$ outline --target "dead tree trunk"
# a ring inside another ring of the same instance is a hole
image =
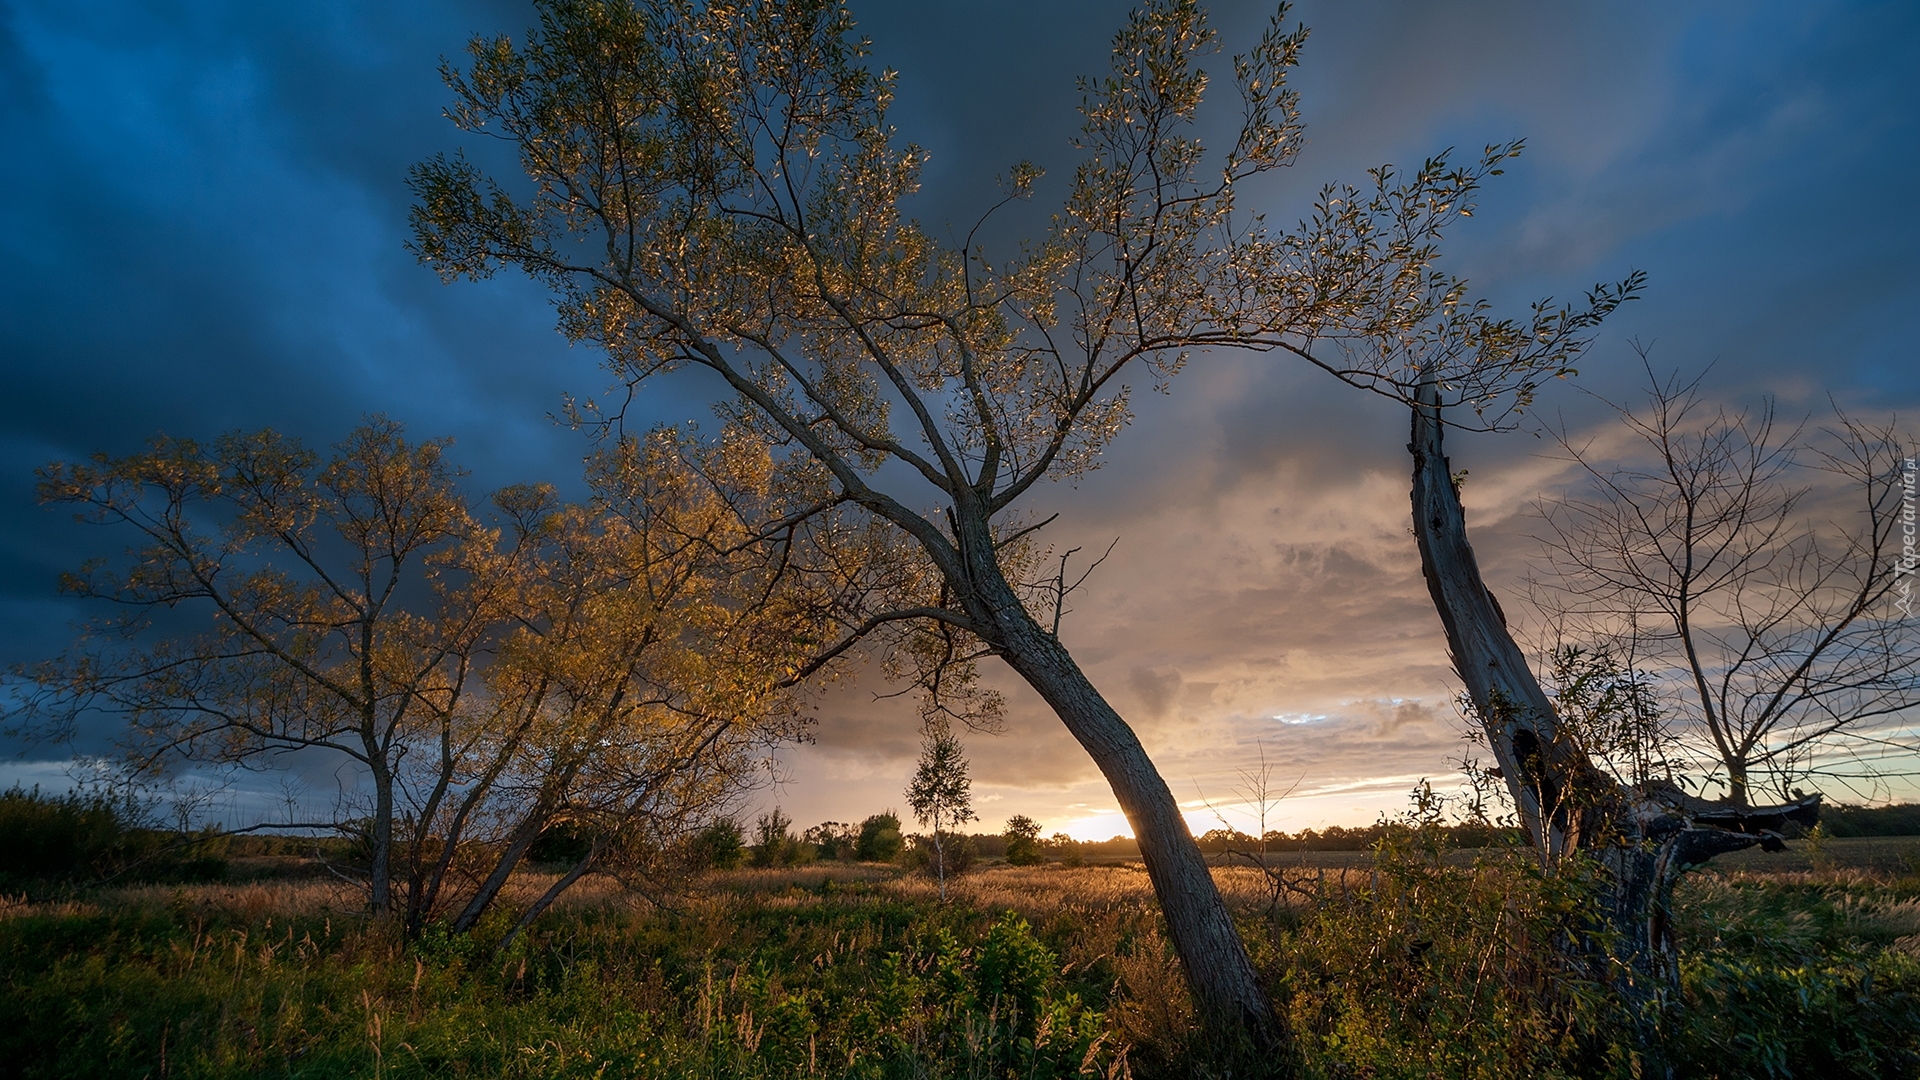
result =
[[[1698,799],[1663,781],[1628,788],[1597,767],[1563,725],[1507,628],[1504,615],[1483,580],[1466,533],[1459,492],[1442,449],[1443,426],[1437,385],[1420,386],[1412,412],[1413,520],[1426,582],[1445,629],[1450,652],[1526,830],[1544,858],[1555,859],[1581,850],[1598,862],[1606,879],[1593,960],[1616,959],[1624,976],[1607,979],[1635,999],[1654,1000],[1677,979],[1673,938],[1666,912],[1679,875],[1719,854],[1758,845],[1777,850],[1789,820],[1810,826],[1817,819],[1820,795],[1774,807],[1739,807]]]

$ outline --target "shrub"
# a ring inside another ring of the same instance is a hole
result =
[[[0,796],[0,887],[24,889],[55,884],[80,884],[117,876],[135,880],[204,881],[224,878],[228,864],[206,843],[192,844],[193,837],[145,827],[143,810],[130,799],[74,792],[55,797],[16,786]]]
[[[1017,866],[1034,865],[1044,861],[1044,854],[1039,841],[1041,826],[1032,819],[1022,815],[1016,815],[1008,821],[1003,835],[1005,842],[1005,858],[1008,863]]]
[[[37,786],[31,792],[15,787],[0,796],[0,835],[6,836],[6,843],[0,846],[0,873],[12,880],[66,880],[94,874],[130,853],[134,823],[127,807],[102,796],[83,796],[75,792],[59,797],[44,796]]]
[[[1596,879],[1580,858],[1570,858],[1547,873],[1530,854],[1495,851],[1464,867],[1449,860],[1446,830],[1386,822],[1375,850],[1375,866],[1364,878],[1342,877],[1337,888],[1301,882],[1319,896],[1306,910],[1282,909],[1270,970],[1292,989],[1288,1009],[1304,1053],[1329,1075],[1393,1077],[1624,1077],[1641,1075],[1652,1063],[1636,1041],[1637,1017],[1612,988],[1594,979],[1569,943],[1592,929]]]
[[[906,854],[906,863],[911,869],[923,871],[932,875],[952,878],[969,870],[978,860],[978,851],[971,837],[963,834],[942,833],[938,850],[931,836],[915,834]]]
[[[801,841],[812,848],[818,859],[840,861],[854,857],[857,845],[857,832],[855,826],[833,821],[827,821],[806,830]]]
[[[741,865],[747,854],[743,831],[739,823],[729,818],[720,818],[695,833],[685,841],[687,862],[694,869],[735,869]]]
[[[1825,1078],[1920,1076],[1920,960],[1890,949],[1868,959],[1844,958],[1801,964],[1712,954],[1682,959],[1682,998],[1673,1056],[1683,1075],[1705,1079],[1768,1076],[1815,1076]]]
[[[756,822],[755,841],[750,850],[750,863],[756,867],[786,867],[812,862],[814,855],[813,849],[797,840],[791,833],[792,821],[778,806],[768,813],[761,815]]]
[[[890,811],[866,818],[860,825],[855,847],[856,857],[862,861],[877,862],[891,862],[900,858],[904,848],[904,840],[897,814]]]

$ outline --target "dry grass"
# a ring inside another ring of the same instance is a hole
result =
[[[0,895],[0,920],[29,916],[66,917],[84,917],[97,914],[101,908],[93,903],[65,900],[41,902],[36,903],[25,896]]]
[[[222,883],[135,886],[104,892],[102,901],[132,907],[181,907],[219,913],[240,920],[261,920],[271,916],[296,917],[323,916],[364,910],[365,902],[359,890],[352,884],[334,879],[311,879],[297,880],[272,880],[232,884]]]
[[[581,1010],[621,996],[656,1012],[673,1005],[653,952],[635,958],[631,950],[665,950],[695,974],[720,955],[722,965],[794,951],[772,985],[815,988],[857,1004],[865,976],[810,977],[854,961],[880,981],[884,954],[924,948],[929,933],[976,942],[1002,911],[1024,917],[1076,990],[1104,1013],[1104,1033],[1138,1075],[1187,1075],[1193,1055],[1206,1053],[1179,963],[1164,933],[1150,881],[1138,861],[1077,866],[984,864],[948,883],[950,905],[936,912],[934,879],[892,865],[835,863],[702,874],[664,900],[671,913],[655,916],[652,898],[609,877],[589,878],[565,894],[528,953],[511,954],[499,977],[519,989],[602,949],[618,979],[578,990]],[[470,1008],[490,1032],[513,1009],[521,1054],[562,1030],[537,1001],[420,997],[423,977],[448,955],[444,942],[411,955],[396,926],[367,920],[359,890],[334,878],[281,874],[256,881],[100,889],[78,901],[0,897],[0,921],[26,916],[95,917],[133,908],[156,911],[190,932],[154,956],[129,958],[178,979],[201,957],[231,958],[233,970],[306,993],[315,1018],[367,1015],[414,1033],[431,1026],[436,1008]],[[1228,903],[1248,918],[1249,943],[1264,964],[1284,965],[1315,956],[1296,1022],[1325,1036],[1317,1051],[1357,1069],[1329,1075],[1417,1075],[1367,1071],[1436,1043],[1435,1031],[1401,1006],[1408,995],[1474,1010],[1472,1024],[1510,1033],[1559,1019],[1558,1004],[1519,992],[1490,1013],[1473,972],[1449,959],[1475,950],[1443,940],[1410,964],[1397,917],[1382,921],[1368,898],[1397,879],[1365,862],[1273,867],[1292,888],[1276,889],[1268,872],[1249,866],[1218,866],[1212,872]],[[1742,1032],[1773,1007],[1760,997],[1742,1005],[1752,978],[1798,994],[1798,979],[1817,978],[1852,1009],[1846,978],[1814,963],[1831,940],[1920,957],[1920,901],[1913,879],[1884,869],[1711,872],[1689,876],[1691,928],[1700,944],[1739,959],[1712,1000],[1736,1002]],[[527,873],[515,877],[501,903],[509,915],[550,887],[553,874]],[[1403,901],[1430,915],[1492,894],[1446,877],[1465,891]],[[744,967],[737,967],[726,990],[744,1017],[774,1001],[748,1001]],[[1317,894],[1324,918],[1265,918],[1276,904],[1303,910]],[[494,985],[484,971],[469,985],[442,971],[441,992]],[[1777,976],[1764,950],[1786,941],[1790,961]],[[67,1007],[66,991],[49,988],[43,996],[49,1015]],[[305,962],[324,952],[325,968],[285,967],[286,956]],[[355,1037],[350,1024],[326,1037],[347,1046]],[[35,928],[17,922],[8,928],[30,938]],[[1721,978],[1722,968],[1707,967],[1699,979]],[[705,997],[686,1013],[706,1017]],[[1709,1043],[1723,1034],[1703,1019]],[[471,1075],[500,1075],[494,1064]]]
[[[986,910],[1012,910],[1033,921],[1062,910],[1089,912],[1120,909],[1158,911],[1149,875],[1138,861],[1075,867],[1055,864],[1029,867],[990,865],[948,881],[948,893],[954,902]],[[1371,867],[1274,867],[1271,872],[1290,885],[1277,889],[1268,873],[1249,866],[1215,866],[1211,872],[1229,906],[1243,912],[1265,911],[1276,903],[1289,906],[1305,903],[1305,895],[1360,885],[1370,879]],[[905,897],[923,900],[937,896],[937,884],[931,877],[897,874],[887,887]]]
[[[1137,860],[1071,867],[1053,863],[1025,868],[991,863],[947,881],[952,903],[984,911],[1013,911],[1037,925],[1066,911],[1083,918],[1108,914],[1156,916],[1158,908],[1147,873]],[[314,916],[361,912],[365,902],[355,885],[332,877],[279,876],[244,882],[131,886],[104,890],[85,900],[57,899],[35,902],[24,896],[0,896],[0,920],[24,915],[75,916],[97,913],[102,906],[187,908],[251,921],[269,916]],[[886,864],[820,863],[798,868],[737,870],[704,874],[674,895],[681,901],[748,899],[774,907],[818,903],[825,884],[876,886],[882,893],[919,903],[933,901],[939,890],[934,878]],[[1230,907],[1242,912],[1263,912],[1279,905],[1304,906],[1308,896],[1362,887],[1372,878],[1371,860],[1355,861],[1352,853],[1334,852],[1339,858],[1262,870],[1247,866],[1217,866],[1212,873]],[[1860,864],[1819,869],[1711,869],[1690,879],[1705,888],[1770,885],[1874,889],[1896,875],[1878,867],[1888,845],[1845,852]],[[1920,901],[1863,896],[1843,903],[1847,921],[1872,938],[1920,941]],[[563,894],[553,908],[561,914],[652,908],[654,898],[611,877],[588,877]],[[557,877],[549,872],[516,874],[502,898],[508,908],[522,907],[543,893]],[[1274,886],[1275,876],[1292,886]]]
[[[1029,867],[993,866],[978,869],[948,880],[948,892],[953,902],[987,911],[1013,910],[1033,922],[1065,908],[1088,911],[1153,904],[1152,888],[1142,867],[1135,863],[1071,868],[1056,865]],[[904,897],[922,901],[937,897],[938,885],[933,878],[919,874],[896,875],[886,888]]]
[[[820,889],[828,880],[841,885],[881,881],[897,877],[902,871],[888,864],[824,862],[795,868],[743,869],[708,873],[699,880],[709,888],[739,895],[760,895],[785,892],[796,887],[803,889]]]

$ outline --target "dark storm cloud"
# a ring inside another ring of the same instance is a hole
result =
[[[451,435],[477,486],[575,477],[584,442],[547,421],[563,393],[599,390],[597,358],[556,338],[546,296],[514,275],[446,288],[405,253],[408,165],[461,142],[441,116],[440,56],[457,57],[471,34],[519,33],[535,18],[528,5],[0,0],[0,652],[16,661],[56,651],[77,613],[51,585],[83,555],[119,546],[32,505],[32,467],[102,449],[122,454],[156,431],[201,437],[268,424],[325,444],[366,413],[388,412],[420,436]],[[1525,136],[1530,147],[1450,241],[1450,264],[1508,310],[1646,269],[1650,293],[1615,318],[1584,365],[1583,384],[1620,399],[1639,378],[1627,339],[1654,341],[1656,362],[1694,369],[1716,360],[1712,392],[1738,402],[1771,392],[1802,412],[1834,396],[1878,415],[1920,404],[1912,341],[1920,336],[1920,216],[1908,193],[1920,168],[1920,12],[1906,4],[1549,4],[1301,3],[1293,15],[1315,28],[1297,78],[1309,127],[1307,150],[1289,173],[1248,196],[1278,224],[1298,218],[1325,181],[1363,181],[1365,168]],[[1460,749],[1446,658],[1406,528],[1405,419],[1393,406],[1271,357],[1199,356],[1166,397],[1146,393],[1103,469],[1073,486],[1043,490],[1056,549],[1119,547],[1074,602],[1064,637],[1162,760],[1177,793],[1229,800],[1248,755],[1266,754],[1303,779],[1300,824],[1360,817],[1399,802],[1410,777],[1443,774]],[[932,154],[916,213],[937,231],[962,230],[996,197],[995,177],[1023,158],[1049,170],[1036,198],[996,226],[1002,239],[1043,226],[1074,168],[1075,74],[1099,70],[1124,2],[855,3],[878,64],[900,69],[893,123]],[[817,743],[788,753],[794,780],[780,793],[804,822],[895,805],[917,747],[911,708],[863,686],[824,707]],[[998,814],[1029,811],[1051,826],[1112,808],[1092,766],[1031,693],[996,674],[1009,697],[1008,735],[969,738],[979,788]],[[1517,434],[1453,440],[1488,576],[1510,590],[1529,554],[1522,508],[1562,477],[1541,440]],[[647,414],[674,420],[704,415],[697,385],[650,389]],[[1579,432],[1601,423],[1604,409],[1559,387],[1540,404]],[[1230,48],[1259,30],[1267,10],[1240,2],[1216,5]]]

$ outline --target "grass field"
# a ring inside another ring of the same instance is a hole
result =
[[[119,888],[0,905],[0,1075],[11,1077],[998,1077],[1252,1075],[1259,1067],[1207,1043],[1196,1029],[1143,872],[1136,864],[982,868],[954,882],[943,906],[931,881],[888,865],[824,863],[800,869],[714,873],[658,903],[604,881],[577,889],[526,938],[495,952],[487,934],[406,942],[359,914],[351,891],[287,858],[252,859],[227,883]],[[1499,854],[1309,854],[1278,893],[1255,868],[1221,868],[1217,874],[1272,985],[1285,996],[1310,1077],[1644,1076],[1664,1059],[1681,1077],[1920,1076],[1920,838],[1828,841],[1816,851],[1731,858],[1683,886],[1674,912],[1685,946],[1682,995],[1651,1044],[1582,973],[1555,968],[1550,942],[1579,902],[1577,883],[1548,879]]]
[[[1920,836],[1830,838],[1815,844],[1797,840],[1783,852],[1766,852],[1757,847],[1716,858],[1707,873],[1746,871],[1765,873],[1811,871],[1818,869],[1861,869],[1898,875],[1920,873]],[[1267,864],[1274,867],[1335,868],[1362,868],[1374,865],[1372,851],[1273,851],[1264,856]],[[1454,865],[1467,866],[1483,854],[1480,849],[1458,849],[1447,852],[1445,858]],[[1088,862],[1137,863],[1136,859],[1094,857]],[[1226,866],[1245,861],[1223,856],[1212,856],[1212,861]]]

